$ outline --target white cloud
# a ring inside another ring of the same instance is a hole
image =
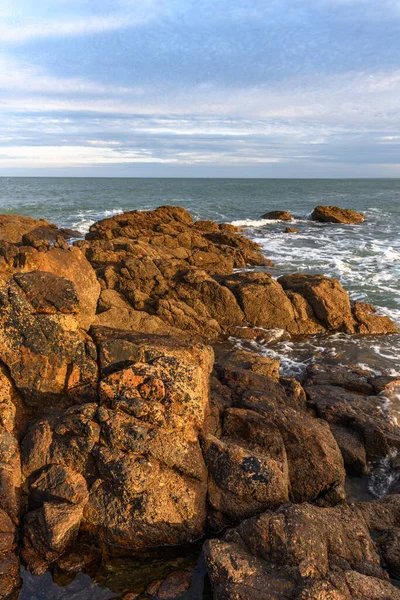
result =
[[[26,22],[14,25],[7,24],[0,24],[0,43],[20,43],[39,38],[60,37],[84,35],[94,34],[117,30],[127,27],[135,22],[134,20],[125,16],[94,16],[87,19],[76,19],[68,21],[58,20],[47,20],[40,22]]]
[[[28,146],[15,146],[13,147],[0,147],[0,168],[25,167],[59,167],[68,166],[72,167],[87,166],[94,166],[99,164],[142,163],[174,163],[177,159],[170,158],[166,159],[152,155],[148,152],[128,151],[119,151],[108,148],[97,148],[81,146],[42,146],[38,147]]]

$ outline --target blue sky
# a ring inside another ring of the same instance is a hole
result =
[[[1,0],[0,13],[0,175],[214,176],[265,177],[400,177],[400,0],[118,0]]]

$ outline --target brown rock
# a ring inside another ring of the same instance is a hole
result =
[[[394,322],[389,317],[375,314],[376,310],[371,304],[356,301],[352,308],[352,313],[358,324],[356,327],[357,333],[364,334],[373,334],[377,335],[388,334],[397,334],[398,330]]]
[[[93,322],[95,317],[100,290],[100,286],[96,278],[96,274],[88,261],[78,248],[72,247],[67,250],[59,248],[53,248],[46,252],[28,251],[29,249],[19,248],[19,253],[15,259],[11,258],[8,262],[0,266],[0,282],[6,283],[12,275],[20,273],[27,273],[36,271],[49,273],[58,278],[72,282],[79,302],[79,312],[77,317],[80,327],[87,330]],[[33,298],[35,294],[35,285],[40,286],[39,282],[31,281]],[[50,287],[49,294],[53,293]]]
[[[206,436],[203,445],[203,451],[210,478],[208,496],[212,507],[234,519],[246,517],[267,508],[273,508],[288,500],[288,467],[286,453],[281,434],[276,426],[255,412],[235,409],[229,409],[225,413],[222,437],[219,441],[213,436]]]
[[[208,410],[208,386],[213,357],[211,349],[199,343],[189,343],[167,337],[147,336],[101,328],[92,331],[99,349],[99,362],[103,375],[99,388],[100,407],[97,403],[87,404],[45,417],[31,425],[23,441],[23,471],[31,483],[30,500],[32,508],[44,500],[44,506],[26,516],[25,560],[37,571],[43,568],[37,556],[45,561],[54,560],[60,549],[76,537],[77,528],[95,540],[132,549],[165,544],[177,544],[191,541],[202,535],[204,526],[207,475],[198,439]],[[62,502],[65,517],[60,518],[61,531],[50,529],[44,507]],[[85,492],[85,481],[91,486],[89,500]],[[33,529],[43,532],[34,539]]]
[[[387,456],[390,447],[400,448],[400,430],[385,414],[382,409],[382,399],[375,396],[366,396],[352,392],[330,385],[313,385],[305,387],[308,405],[313,408],[318,416],[328,421],[358,434],[364,445],[368,462]]]
[[[365,221],[364,215],[353,210],[340,208],[333,206],[317,206],[312,213],[312,220],[317,221],[334,223],[351,224],[356,224]]]
[[[286,227],[284,231],[284,233],[298,233],[299,231],[298,229],[289,227]]]
[[[355,329],[355,324],[348,296],[338,280],[329,278],[321,275],[314,275],[295,274],[282,276],[277,280],[282,286],[285,291],[289,290],[297,293],[304,297],[311,306],[316,318],[329,330],[344,331],[348,333],[353,333]]]
[[[72,282],[37,271],[27,275],[16,275],[14,279],[0,288],[0,358],[7,366],[17,388],[31,406],[41,403],[44,395],[62,398],[66,395],[89,394],[93,393],[97,380],[96,352],[93,343],[85,334],[79,331],[75,313],[77,309],[76,296]],[[46,287],[51,280],[51,288]]]
[[[377,600],[400,599],[400,592],[388,582],[388,576],[381,566],[381,560],[371,535],[373,528],[365,519],[361,507],[372,513],[380,513],[383,507],[377,502],[363,505],[343,505],[332,508],[320,508],[305,504],[301,506],[286,505],[274,513],[268,512],[248,520],[226,534],[222,540],[209,540],[205,545],[206,562],[215,597],[245,600],[260,598],[282,600],[289,598],[296,600],[360,600],[367,598]],[[394,519],[397,512],[396,505],[386,503],[387,511]]]
[[[7,513],[0,509],[0,598],[6,598],[18,587],[20,582],[19,575],[19,561],[15,552],[16,548],[16,528]]]
[[[12,243],[22,243],[22,237],[32,231],[39,227],[53,228],[57,229],[56,226],[44,220],[37,220],[30,217],[26,217],[13,215],[0,215],[0,241],[4,241]]]
[[[177,571],[170,574],[161,584],[157,591],[157,598],[160,600],[173,600],[179,597],[187,591],[188,591],[191,585],[191,576],[190,572],[186,571]]]
[[[278,210],[274,211],[264,213],[261,218],[264,219],[276,220],[287,221],[292,220],[292,216],[290,212],[286,211],[283,211]]]

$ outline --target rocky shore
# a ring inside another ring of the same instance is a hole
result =
[[[395,472],[400,430],[385,409],[385,395],[400,381],[352,367],[312,364],[302,381],[280,376],[278,361],[231,347],[230,336],[251,340],[277,335],[298,336],[340,332],[356,335],[398,335],[395,324],[366,303],[352,302],[339,282],[323,275],[289,274],[274,280],[267,272],[272,263],[233,225],[194,220],[185,209],[165,206],[152,211],[124,213],[94,224],[84,240],[76,240],[77,233],[25,217],[0,215],[0,598],[18,598],[21,565],[37,576],[49,570],[65,580],[85,571],[100,580],[99,572],[109,564],[144,561],[141,582],[116,584],[113,590],[120,598],[186,598],[195,579],[192,569],[179,560],[159,577],[145,565],[160,551],[182,556],[203,552],[212,595],[217,600],[400,600],[400,476],[384,498],[351,504],[348,492],[352,478],[365,478],[381,460],[391,460]]]

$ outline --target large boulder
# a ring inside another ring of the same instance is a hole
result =
[[[320,205],[315,208],[312,213],[312,219],[316,221],[333,223],[352,224],[357,224],[365,221],[365,216],[362,214],[350,209],[346,209],[334,206],[324,206]]]
[[[210,348],[198,342],[186,342],[168,337],[145,335],[97,327],[91,331],[97,346],[101,375],[98,400],[72,407],[63,412],[53,412],[31,424],[22,444],[22,468],[29,485],[29,504],[32,510],[24,517],[24,559],[35,572],[40,572],[66,549],[78,535],[88,536],[96,544],[107,544],[110,553],[115,546],[134,549],[163,545],[174,545],[193,541],[203,534],[206,516],[207,475],[198,439],[209,408],[209,377],[213,361],[213,354]]]

